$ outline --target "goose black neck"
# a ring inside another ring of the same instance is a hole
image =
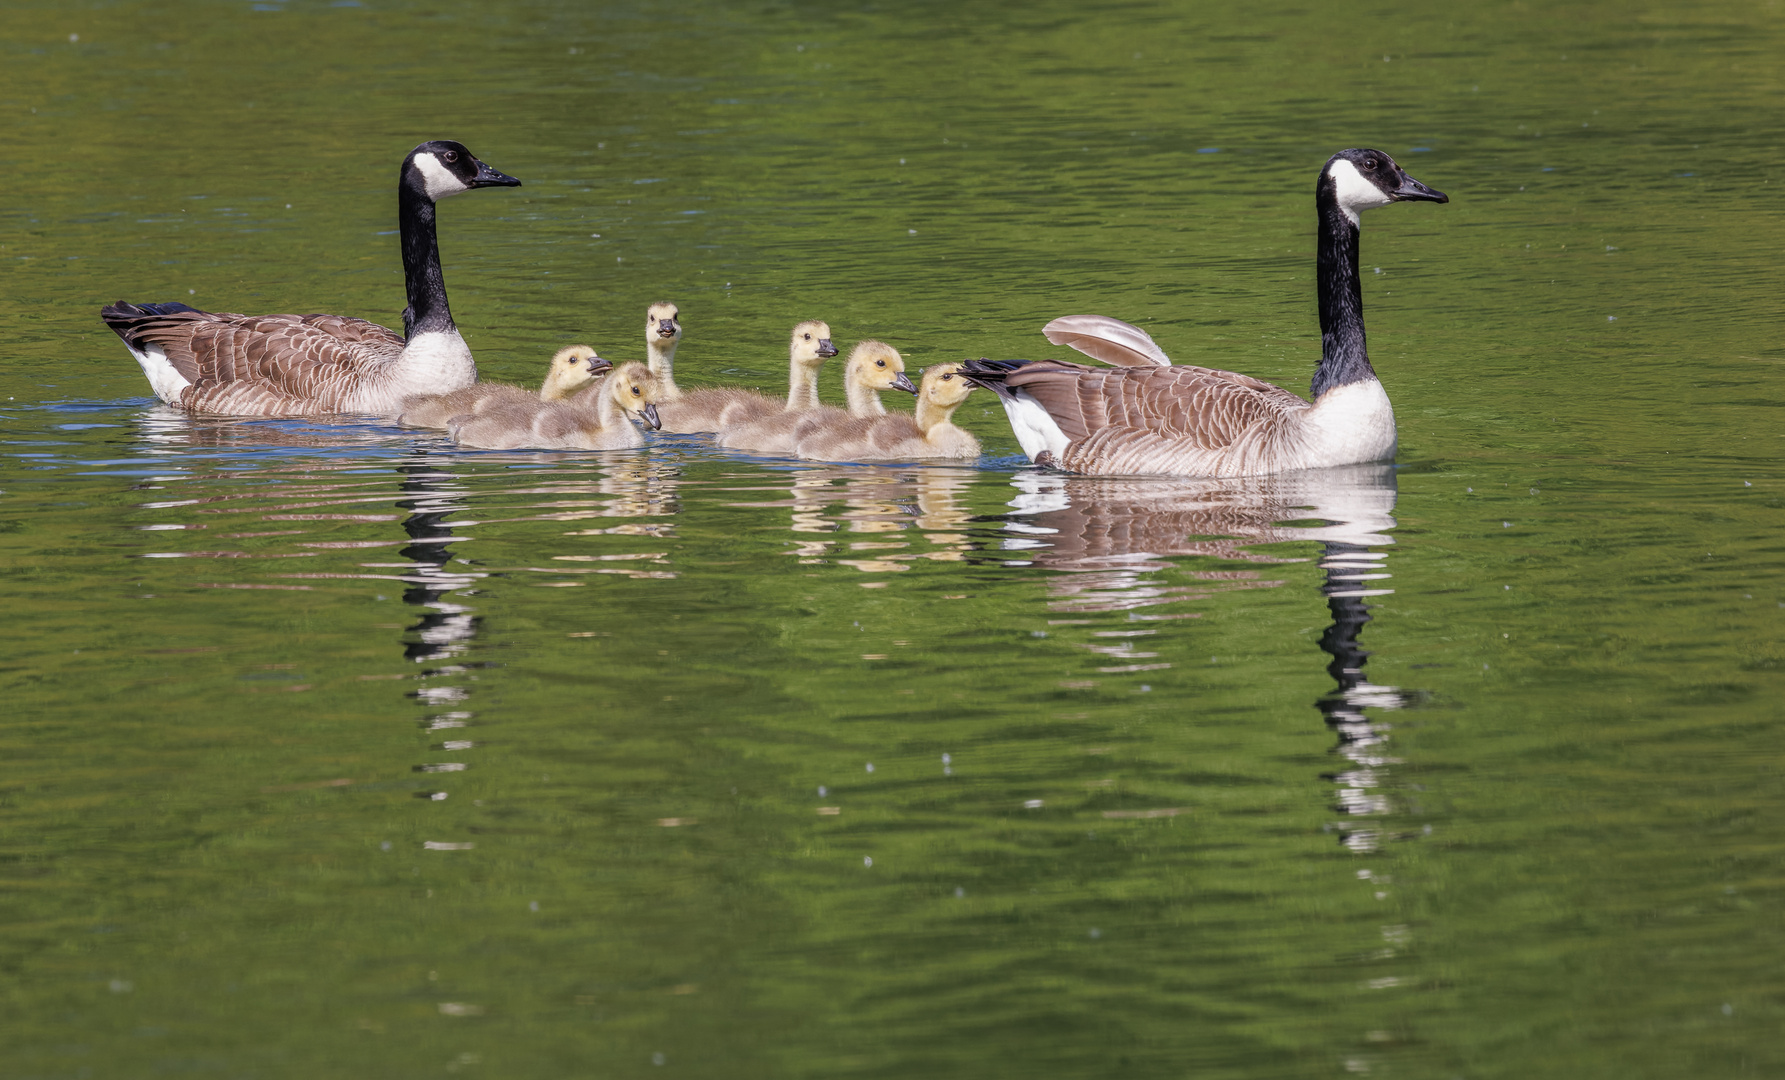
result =
[[[1358,263],[1359,227],[1338,205],[1330,181],[1324,178],[1316,196],[1319,225],[1317,257],[1317,284],[1320,324],[1322,332],[1322,356],[1310,389],[1315,400],[1332,388],[1377,378],[1367,356]]]
[[[435,224],[436,207],[434,201],[405,184],[399,184],[399,217],[408,306],[404,313],[405,338],[411,338],[420,333],[453,331],[455,327],[449,309],[437,244]]]

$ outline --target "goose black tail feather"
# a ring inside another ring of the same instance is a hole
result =
[[[981,359],[964,361],[958,372],[974,385],[990,390],[1001,398],[1015,398],[1015,391],[1005,385],[1004,378],[1034,361],[1020,359],[1006,360]]]
[[[196,309],[180,302],[170,302],[155,304],[135,304],[119,301],[101,308],[101,319],[130,346],[137,347],[134,332],[141,320],[183,313],[201,313]]]

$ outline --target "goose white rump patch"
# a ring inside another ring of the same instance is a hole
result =
[[[1033,461],[1043,450],[1051,451],[1057,460],[1064,455],[1069,441],[1054,419],[1039,402],[1022,390],[1017,390],[1012,397],[1000,397],[1013,431],[1026,455]]]
[[[126,347],[142,368],[154,392],[161,400],[170,405],[178,405],[184,389],[192,384],[179,373],[169,361],[162,346],[149,344],[141,350],[131,347],[127,343]]]

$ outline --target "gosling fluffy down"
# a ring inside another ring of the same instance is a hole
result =
[[[774,454],[793,454],[801,438],[852,419],[870,419],[887,414],[879,396],[881,391],[894,388],[916,393],[917,389],[906,376],[904,361],[895,348],[876,340],[864,340],[854,347],[845,366],[844,379],[849,408],[847,412],[832,407],[822,406],[796,411],[786,410],[778,414],[721,430],[715,442],[722,447]]]
[[[952,415],[974,387],[960,373],[960,363],[933,365],[924,372],[917,400],[916,414],[891,413],[875,418],[848,418],[835,424],[815,425],[797,440],[794,452],[800,458],[833,462],[920,459],[977,459],[981,448],[976,438],[952,422]]]
[[[597,382],[561,402],[522,401],[502,403],[480,414],[454,418],[448,426],[456,443],[464,446],[491,449],[603,450],[644,446],[645,438],[632,421],[638,419],[651,428],[659,426],[655,403],[662,389],[659,379],[643,363],[625,363]]]
[[[789,391],[785,401],[743,388],[712,388],[684,391],[678,400],[662,404],[659,410],[665,431],[681,433],[698,432],[716,432],[745,423],[769,418],[783,412],[795,412],[818,407],[817,386],[818,373],[825,360],[836,355],[829,326],[818,319],[796,324],[791,335],[789,349]]]
[[[612,367],[588,345],[572,345],[561,349],[553,356],[540,389],[537,393],[510,384],[480,382],[445,394],[416,396],[407,400],[398,418],[398,424],[410,427],[445,429],[453,418],[482,412],[500,402],[558,401]]]

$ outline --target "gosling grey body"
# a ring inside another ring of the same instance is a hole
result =
[[[506,403],[549,402],[563,399],[598,375],[607,372],[612,365],[586,344],[563,347],[553,356],[539,391],[533,392],[511,384],[480,382],[445,394],[414,397],[407,400],[396,421],[403,426],[446,429],[452,420],[496,408]]]
[[[651,429],[659,426],[655,403],[661,391],[661,380],[643,364],[634,362],[621,365],[591,385],[561,401],[504,400],[478,414],[453,418],[447,426],[455,442],[461,445],[489,449],[606,450],[645,446],[646,439],[631,420],[636,416]]]
[[[818,407],[817,377],[825,359],[837,355],[828,325],[819,320],[808,320],[793,327],[789,348],[789,390],[786,400],[770,397],[752,390],[724,387],[681,391],[678,398],[660,405],[659,412],[665,431],[682,433],[723,431],[728,428],[786,413],[794,413]]]

